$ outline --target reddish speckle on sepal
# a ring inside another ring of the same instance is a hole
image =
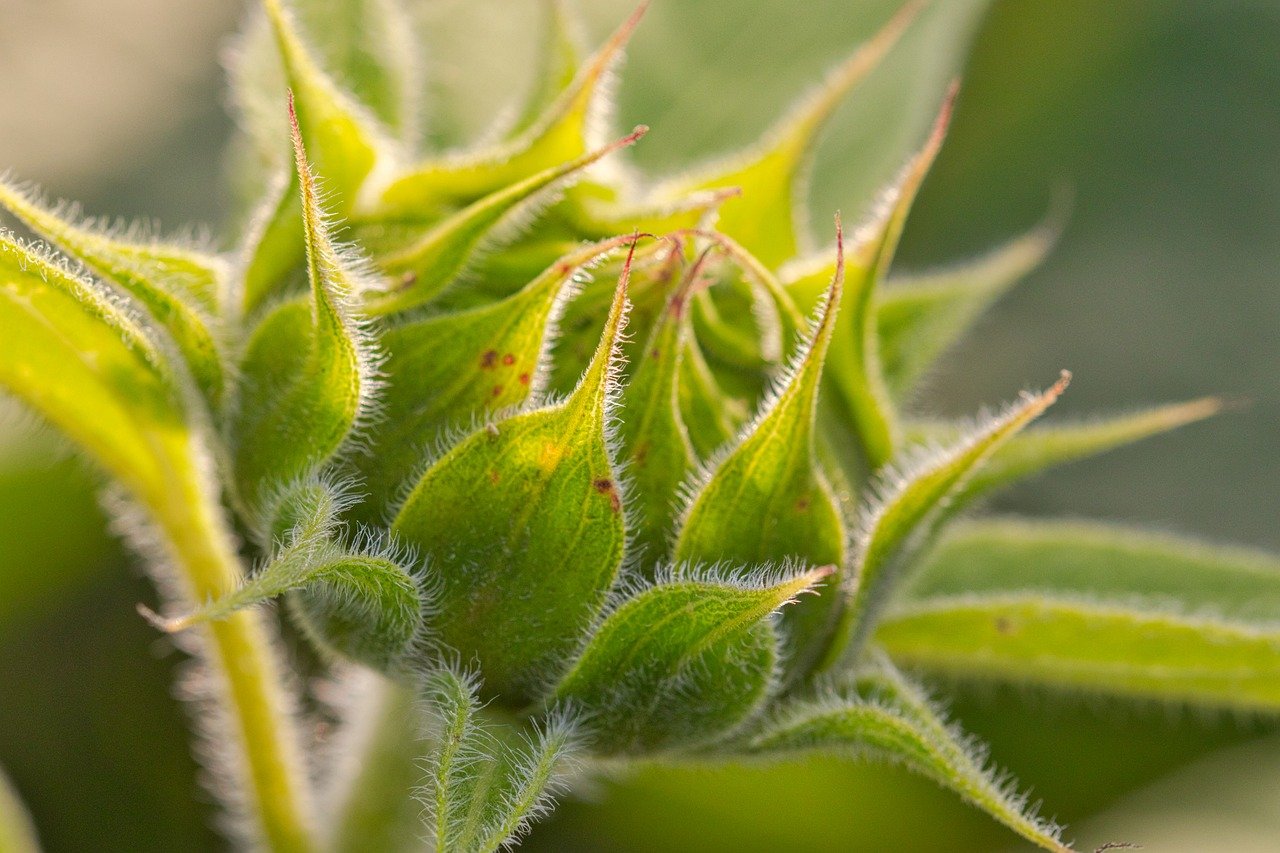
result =
[[[481,355],[480,362],[481,369],[491,369],[497,364],[498,354],[496,350],[488,350]]]

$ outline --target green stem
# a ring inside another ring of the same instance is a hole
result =
[[[338,746],[338,760],[344,764],[333,800],[335,816],[329,848],[336,853],[354,853],[364,850],[400,851],[421,849],[423,826],[422,806],[413,791],[424,781],[421,762],[426,750],[413,691],[370,671],[359,671],[345,687],[359,696],[349,711],[342,739]]]
[[[270,630],[257,611],[241,611],[204,627],[208,641],[207,664],[220,684],[213,698],[222,703],[231,731],[224,733],[235,742],[225,745],[239,754],[232,766],[242,771],[244,778],[238,780],[266,848],[279,853],[307,853],[316,849],[309,826],[309,795],[295,731]],[[171,544],[191,601],[200,602],[217,599],[236,589],[243,579],[242,567],[223,522],[196,487],[180,499],[170,499],[158,519]]]

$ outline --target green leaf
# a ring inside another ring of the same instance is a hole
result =
[[[657,195],[674,199],[696,190],[734,186],[742,189],[742,197],[724,204],[716,227],[742,244],[772,269],[797,255],[805,242],[802,188],[807,178],[813,150],[822,129],[848,92],[874,70],[918,12],[919,2],[907,4],[875,35],[833,72],[825,83],[752,148],[686,177],[658,187]]]
[[[877,640],[904,663],[953,677],[1040,684],[1055,689],[1275,713],[1280,704],[1280,560],[1257,553],[1209,546],[1189,540],[1098,524],[1001,520],[967,524],[945,537],[927,559],[903,603],[893,610],[877,630]]]
[[[868,514],[864,522],[856,565],[855,584],[836,638],[823,664],[828,666],[846,655],[860,651],[888,597],[900,583],[910,558],[928,541],[945,514],[946,504],[1004,443],[1055,402],[1068,385],[1070,375],[1064,371],[1061,379],[1047,391],[1035,396],[1024,394],[1023,399],[985,427],[947,451],[926,458],[910,470],[886,480],[888,491],[885,498]]]
[[[7,853],[38,853],[40,847],[30,818],[13,788],[4,774],[0,771],[0,851]]]
[[[1146,606],[1262,624],[1280,621],[1280,559],[1255,552],[1209,545],[1186,538],[1097,523],[1002,519],[966,522],[948,532],[924,560],[914,581],[904,593],[913,600],[961,595],[1037,592],[1058,596],[1090,596],[1099,601],[1142,601]]]
[[[908,397],[931,367],[972,325],[987,307],[1041,262],[1056,239],[1057,227],[1044,225],[975,260],[949,268],[890,282],[880,294],[875,307],[881,365],[889,393],[898,401]]]
[[[503,225],[520,218],[520,213],[591,165],[613,152],[634,143],[648,131],[641,125],[628,136],[571,161],[551,167],[484,197],[433,227],[407,249],[380,260],[380,266],[397,279],[397,283],[370,303],[373,313],[388,314],[424,305],[438,296],[464,272],[485,245],[501,242]]]
[[[0,233],[0,325],[5,335],[5,350],[0,362],[0,385],[57,428],[151,508],[162,507],[172,494],[172,479],[192,473],[192,436],[182,392],[160,353],[141,326],[93,282],[69,272],[63,265]]]
[[[316,184],[296,122],[294,139],[305,230],[310,301],[285,302],[259,325],[249,342],[242,365],[243,387],[235,422],[237,445],[235,471],[242,495],[252,507],[265,486],[286,482],[302,476],[335,455],[369,415],[375,389],[376,349],[352,304],[366,289],[366,272],[358,261],[337,249],[319,202]]]
[[[554,796],[564,791],[564,766],[572,760],[576,745],[574,726],[565,715],[550,714],[531,736],[517,734],[481,719],[476,682],[447,671],[428,676],[425,692],[430,707],[437,719],[437,745],[428,758],[425,798],[429,811],[428,827],[431,849],[444,853],[486,853],[510,846],[526,834],[533,822],[551,810]]]
[[[1084,423],[1050,424],[1033,428],[1013,437],[995,452],[980,471],[976,472],[953,498],[949,512],[953,513],[996,490],[1040,473],[1051,467],[1095,455],[1213,416],[1222,410],[1223,402],[1213,397],[1184,403],[1167,405],[1132,414]],[[952,442],[964,433],[959,425],[935,422],[919,422],[907,426],[909,440],[932,443]]]
[[[777,637],[768,617],[826,578],[834,570],[827,566],[782,581],[740,582],[684,579],[678,569],[672,579],[634,595],[607,617],[556,691],[556,697],[582,710],[594,749],[608,753],[632,754],[689,747],[722,736],[749,719],[764,703],[775,686],[774,672],[778,662]]]
[[[621,566],[626,529],[620,485],[607,424],[614,403],[619,337],[623,329],[630,261],[621,276],[597,352],[574,392],[565,401],[500,419],[466,437],[427,470],[394,521],[393,534],[428,557],[439,578],[439,632],[444,642],[478,665],[488,691],[516,704],[537,697],[550,685],[595,620]]]
[[[980,751],[962,734],[946,724],[917,689],[885,664],[884,669],[861,681],[862,690],[840,689],[825,697],[795,701],[778,712],[777,717],[748,743],[750,753],[766,756],[844,751],[862,759],[877,759],[902,765],[953,791],[1030,842],[1050,851],[1067,851],[1071,849],[1060,841],[1060,829],[1032,815],[1024,796],[1018,795],[989,767]]]
[[[133,296],[172,337],[200,389],[215,407],[222,399],[225,377],[216,319],[227,273],[223,260],[200,250],[171,243],[120,238],[88,226],[78,226],[36,201],[30,194],[4,181],[0,181],[0,203],[31,228],[92,268],[99,276]]]
[[[141,613],[160,629],[172,633],[217,620],[291,592],[297,592],[292,604],[305,632],[320,646],[384,671],[399,661],[423,628],[423,601],[417,583],[404,566],[413,562],[408,555],[373,534],[364,535],[350,548],[337,541],[338,515],[349,503],[349,498],[324,482],[307,480],[291,485],[272,498],[276,528],[293,522],[277,540],[273,559],[236,589],[178,617],[161,618],[140,606]]]
[[[877,637],[903,664],[957,677],[1043,685],[1057,689],[1270,713],[1280,712],[1280,628],[1211,616],[1190,615],[1126,600],[1110,601],[1091,597],[1059,597],[1038,592],[941,597],[912,603],[898,610],[878,628]]]
[[[913,200],[943,142],[950,118],[956,90],[953,86],[924,147],[916,154],[886,191],[870,223],[860,230],[849,266],[849,295],[835,330],[827,370],[837,411],[864,460],[864,476],[878,471],[893,456],[898,442],[896,415],[886,387],[880,358],[875,305],[877,286],[889,268]],[[839,259],[798,263],[780,274],[797,305],[806,305],[816,301],[809,293],[827,279]]]
[[[479,154],[467,153],[440,161],[424,163],[388,184],[370,218],[427,222],[456,207],[466,205],[570,161],[577,160],[603,145],[603,129],[608,127],[609,100],[606,90],[612,72],[645,10],[646,2],[616,31],[599,51],[582,66],[571,83],[527,130],[515,138]]]
[[[395,327],[383,335],[388,357],[384,369],[387,379],[382,408],[383,420],[371,431],[371,452],[354,460],[372,497],[370,511],[383,506],[415,471],[439,435],[471,425],[475,419],[514,407],[545,390],[549,346],[555,339],[558,319],[574,288],[572,282],[582,269],[634,239],[621,237],[581,247],[562,258],[517,293],[496,303],[460,312],[429,317]]]
[[[654,563],[668,557],[679,488],[696,466],[695,452],[678,404],[681,364],[690,339],[689,303],[701,281],[708,250],[704,252],[677,281],[640,352],[623,396],[624,416],[618,427],[630,478],[634,526],[629,546],[646,563]]]
[[[795,559],[812,566],[844,564],[845,535],[835,497],[816,465],[814,431],[817,401],[825,360],[839,312],[844,270],[838,266],[827,298],[821,306],[792,369],[739,443],[711,465],[691,498],[683,515],[674,551],[676,561],[701,562],[726,561],[735,565],[749,566]],[[834,628],[840,604],[840,575],[826,592],[787,613],[786,627],[795,656],[788,664],[796,675],[810,668]]]

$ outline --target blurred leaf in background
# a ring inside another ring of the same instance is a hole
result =
[[[998,500],[999,510],[1115,517],[1275,549],[1280,498],[1280,334],[1280,167],[1280,3],[1207,0],[998,0],[935,2],[914,35],[834,117],[812,176],[815,222],[839,208],[853,223],[924,132],[940,94],[973,44],[952,133],[910,223],[898,268],[915,270],[982,251],[1038,222],[1063,183],[1075,195],[1066,233],[1046,264],[991,312],[931,385],[950,413],[999,399],[1066,365],[1077,374],[1067,410],[1106,410],[1210,394],[1249,398],[1248,409],[1023,486]],[[6,429],[0,457],[0,760],[23,792],[49,850],[217,850],[193,775],[182,714],[170,697],[174,657],[132,611],[151,595],[102,528],[90,474],[50,442]],[[215,56],[243,5],[232,0],[1,1],[0,164],[60,195],[84,198],[90,214],[160,215],[166,226],[223,219],[222,149],[229,132]],[[921,780],[896,771],[825,761],[767,768],[645,771],[633,779],[602,783],[593,802],[570,804],[529,843],[533,850],[991,850],[1009,842],[1003,831]],[[1217,745],[1246,741],[1147,795],[1135,795],[1073,834],[1084,842],[1145,840],[1151,849],[1201,849],[1208,842],[1175,832],[1165,803],[1198,800],[1197,825],[1241,827],[1258,815],[1224,783],[1249,765],[1256,790],[1273,789],[1280,748],[1248,724],[972,688],[951,709],[1067,821],[1073,824]],[[619,127],[642,121],[654,128],[634,157],[642,171],[699,162],[751,140],[898,5],[896,0],[658,0],[634,42],[619,99]],[[481,131],[521,94],[538,17],[535,5],[496,0],[419,0],[416,7],[430,67],[427,139],[445,146]],[[580,2],[597,39],[630,11],[630,0]],[[929,27],[945,47],[922,48]]]

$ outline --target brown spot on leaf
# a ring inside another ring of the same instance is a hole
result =
[[[493,485],[497,485],[500,480],[500,475],[496,469],[489,471],[488,478]]]
[[[995,628],[998,634],[1007,636],[1014,633],[1015,629],[1013,621],[1007,617],[1002,616],[995,619]]]
[[[661,355],[660,349],[655,348],[650,351],[650,357],[655,360],[660,359]]]
[[[593,481],[593,486],[598,493],[609,496],[612,511],[617,514],[621,509],[621,501],[616,489],[612,480],[607,478],[599,478]]]
[[[480,363],[481,369],[490,369],[494,367],[497,361],[498,355],[497,350],[488,350],[481,355]]]
[[[809,509],[811,504],[808,496],[802,496],[795,503],[795,508],[797,512],[805,512]]]

